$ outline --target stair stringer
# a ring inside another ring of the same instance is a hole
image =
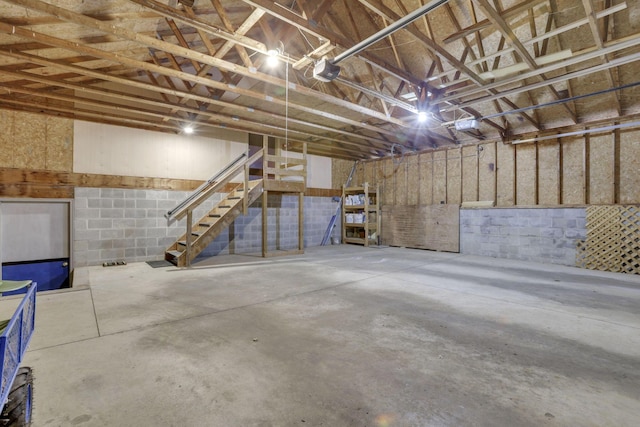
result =
[[[206,215],[196,222],[191,233],[201,231],[202,234],[192,237],[190,258],[189,262],[187,261],[186,250],[186,234],[184,234],[165,251],[165,259],[180,267],[185,267],[192,261],[218,236],[234,222],[236,218],[242,214],[243,208],[242,198],[231,201],[233,196],[240,190],[235,190],[231,192],[222,200]],[[248,205],[250,205],[258,199],[262,193],[263,187],[263,180],[250,181]],[[204,223],[211,218],[210,214],[217,210],[223,205],[231,205],[231,207],[207,228],[199,227],[199,224]]]

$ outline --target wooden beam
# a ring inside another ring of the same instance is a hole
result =
[[[81,14],[37,0],[5,0],[10,3],[21,5],[40,12],[54,15],[66,21],[114,35],[127,40],[135,42],[176,55],[251,78],[281,87],[287,86],[285,81],[277,77],[255,70],[251,70],[233,63],[159,40],[136,32],[123,27],[117,27],[110,24],[106,24]],[[296,85],[292,90],[303,95],[357,112],[371,116],[404,127],[408,125],[401,120],[395,119],[377,111],[333,97],[312,89]],[[140,4],[152,5],[154,11],[160,11],[161,15],[166,15],[165,6],[153,0],[129,0]],[[209,79],[204,79],[192,76],[187,80],[210,85],[220,88],[221,84],[216,84]],[[220,33],[206,23],[197,23],[197,27],[216,35]],[[110,55],[112,60],[119,62],[126,60],[120,55]],[[266,52],[264,45],[254,48],[261,52]],[[147,69],[141,61],[134,61],[139,63],[138,68]],[[190,19],[184,22],[195,27],[196,24]],[[181,19],[170,14],[175,19]],[[11,28],[10,34],[16,28]],[[74,43],[68,43],[71,47]],[[163,72],[161,69],[156,72]],[[262,95],[263,100],[266,95]]]
[[[301,16],[270,0],[241,0],[244,2],[256,8],[262,9],[267,13],[295,27],[304,32],[326,40],[331,40],[331,42],[347,48],[353,45],[347,38],[317,24],[313,25]],[[359,55],[360,58],[383,70],[391,75],[419,86],[422,81],[411,75],[404,70],[399,69],[380,58],[368,52],[361,52]]]
[[[475,32],[480,31],[493,25],[492,21],[485,19],[485,20],[478,22],[447,37],[443,41],[447,44],[459,39],[467,36]],[[522,13],[528,9],[532,8],[539,4],[548,1],[546,0],[526,0],[509,8],[502,12],[502,14],[505,18]]]
[[[175,89],[167,89],[154,85],[110,75],[80,67],[68,65],[61,61],[46,60],[33,55],[14,52],[12,50],[0,48],[3,53],[9,56],[19,57],[44,66],[50,66],[109,81],[169,94],[183,98],[188,98],[243,111],[247,111],[247,106],[239,106],[186,92],[182,92]],[[202,84],[218,88],[222,88],[227,86],[208,79],[196,77],[184,72],[154,65],[140,62],[149,72],[153,71],[180,78],[195,79]],[[392,135],[395,133],[377,127],[364,125],[360,122],[353,121],[331,113],[320,112],[316,109],[300,106],[304,111],[320,115],[326,118],[333,117],[342,121]],[[235,89],[243,94],[266,100],[270,102],[284,105],[295,106],[296,104],[290,103],[286,104],[285,100],[279,100],[263,94],[241,89]],[[73,44],[56,38],[50,42],[55,45],[68,47]],[[305,121],[300,121],[301,124],[317,128],[324,126]],[[363,138],[368,141],[375,140],[374,138],[361,136],[351,132],[351,136]],[[339,129],[324,127],[328,131],[342,133]],[[49,36],[39,35],[34,33],[34,37],[42,38]],[[387,144],[386,140],[377,140],[380,144]],[[104,53],[107,58],[113,56],[115,61],[115,55]],[[94,48],[82,47],[81,50],[91,50]],[[296,119],[289,117],[289,121],[296,123]],[[0,23],[0,31],[6,28]],[[267,113],[273,118],[279,115]],[[17,32],[22,33],[22,29],[16,29]],[[283,115],[278,118],[284,120]],[[28,34],[33,32],[24,32]]]
[[[597,20],[597,16],[594,5],[593,0],[582,0],[583,4],[589,23],[589,27],[591,31],[597,48],[603,50],[605,37],[600,32]],[[618,116],[622,116],[623,114],[619,95],[616,91],[611,94],[615,101]],[[612,70],[610,68],[606,74],[609,86],[613,87],[617,86]],[[601,57],[604,62],[609,62],[609,58],[606,54]]]

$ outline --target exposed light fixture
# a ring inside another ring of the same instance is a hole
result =
[[[274,67],[278,65],[279,61],[278,56],[280,52],[276,49],[269,49],[267,52],[268,57],[267,58],[267,65],[271,67]]]
[[[194,128],[190,125],[188,125],[184,127],[183,130],[184,133],[189,135],[194,133]]]
[[[415,93],[414,92],[411,92],[401,95],[401,99],[402,98],[407,101],[411,102],[412,101],[416,101],[417,99],[417,97]]]
[[[426,111],[419,111],[418,114],[418,121],[420,122],[424,122],[428,119],[428,115]]]
[[[461,131],[478,130],[479,128],[479,123],[477,119],[473,118],[469,119],[457,120],[455,122],[455,128],[457,131]]]

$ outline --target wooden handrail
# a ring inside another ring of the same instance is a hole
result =
[[[192,211],[214,194],[219,191],[228,183],[241,172],[249,173],[245,165],[249,165],[261,158],[263,155],[263,149],[260,150],[247,159],[247,153],[244,153],[224,168],[211,179],[206,182],[172,210],[168,211],[165,215],[168,221],[180,220],[186,216],[188,212]],[[248,188],[245,188],[245,193],[242,197],[248,197]],[[248,177],[245,177],[244,182],[248,182]]]

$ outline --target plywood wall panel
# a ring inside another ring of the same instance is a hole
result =
[[[71,172],[73,168],[73,121],[69,119],[4,110],[0,110],[0,119],[3,129],[0,133],[0,167],[49,170]]]
[[[394,205],[394,196],[395,190],[394,185],[395,179],[394,172],[394,166],[393,162],[391,158],[386,158],[382,160],[383,169],[383,173],[382,188],[380,189],[382,196],[382,205]]]
[[[437,205],[444,203],[458,204],[462,201],[493,201],[499,206],[534,205],[585,204],[585,160],[589,161],[589,189],[590,204],[614,203],[614,197],[616,175],[620,176],[618,203],[640,203],[640,131],[620,132],[619,172],[616,171],[614,134],[590,136],[590,143],[585,145],[585,137],[541,142],[534,144],[511,145],[498,142],[433,151],[405,157],[399,164],[388,158],[367,163],[364,174],[368,182],[373,183],[371,177],[376,176],[380,183],[383,205]],[[586,145],[590,146],[588,159],[583,149]]]
[[[46,153],[45,166],[47,170],[72,172],[73,168],[73,121],[69,119],[50,117],[46,117]]]
[[[395,190],[395,205],[407,205],[407,197],[408,189],[407,191],[408,173],[408,157],[406,157],[402,160],[398,159],[395,161],[398,162],[396,169],[395,184],[394,182]]]
[[[562,162],[563,166],[562,175],[562,204],[584,204],[584,150],[585,144],[583,138],[567,138],[562,140]]]
[[[620,131],[620,188],[619,203],[634,204],[640,203],[640,130]]]
[[[479,200],[486,201],[496,201],[496,143],[490,143],[488,144],[482,144],[478,146],[482,150],[479,152],[478,167],[478,187]]]
[[[31,115],[16,114],[14,126],[13,143],[14,163],[11,167],[37,169],[45,169],[46,137],[46,125],[44,116],[39,116],[37,120]]]
[[[615,187],[614,164],[615,148],[614,143],[615,139],[613,134],[595,135],[590,137],[589,142],[589,189],[588,193],[589,197],[588,204],[611,204],[615,203],[614,198]]]
[[[354,174],[352,181],[352,186],[361,186],[366,182],[365,178],[364,163],[362,162],[358,162],[355,169]]]
[[[478,151],[478,146],[475,145],[471,146],[462,147],[462,202],[471,201],[478,201],[478,168],[479,164]]]
[[[555,142],[538,143],[538,204],[543,205],[557,205],[559,201],[559,144]]]
[[[446,151],[437,151],[433,153],[433,204],[437,204],[446,203],[447,197],[447,157]]]
[[[382,231],[383,243],[393,246],[407,247],[454,252],[459,252],[459,204],[446,204],[444,205],[418,206],[385,206],[382,211]]]
[[[520,145],[516,146],[516,161],[517,167],[516,190],[516,205],[535,205],[537,202],[537,148],[535,144],[529,144],[527,145]]]
[[[14,167],[13,157],[14,153],[13,139],[14,129],[14,112],[12,111],[0,109],[0,123],[2,124],[3,128],[0,134],[0,167]]]
[[[461,204],[461,199],[462,174],[461,163],[462,160],[461,155],[462,151],[460,147],[455,149],[449,150],[447,152],[447,203],[452,204]]]
[[[343,183],[344,185],[349,175],[351,169],[353,165],[353,161],[350,161],[338,159],[332,159],[332,188],[337,189],[342,189]]]
[[[377,162],[373,162],[369,161],[363,163],[364,171],[364,180],[370,184],[374,188],[378,181],[377,170]]]
[[[419,165],[420,180],[419,197],[420,201],[419,204],[424,205],[429,205],[433,204],[433,153],[422,153],[418,155],[420,167]]]
[[[498,142],[496,143],[497,153],[496,157],[497,167],[497,195],[496,206],[511,206],[515,204],[515,171],[514,146]]]
[[[417,205],[419,202],[419,166],[419,155],[412,155],[407,157],[406,156],[407,166],[407,187],[406,191],[407,195],[407,205]]]

